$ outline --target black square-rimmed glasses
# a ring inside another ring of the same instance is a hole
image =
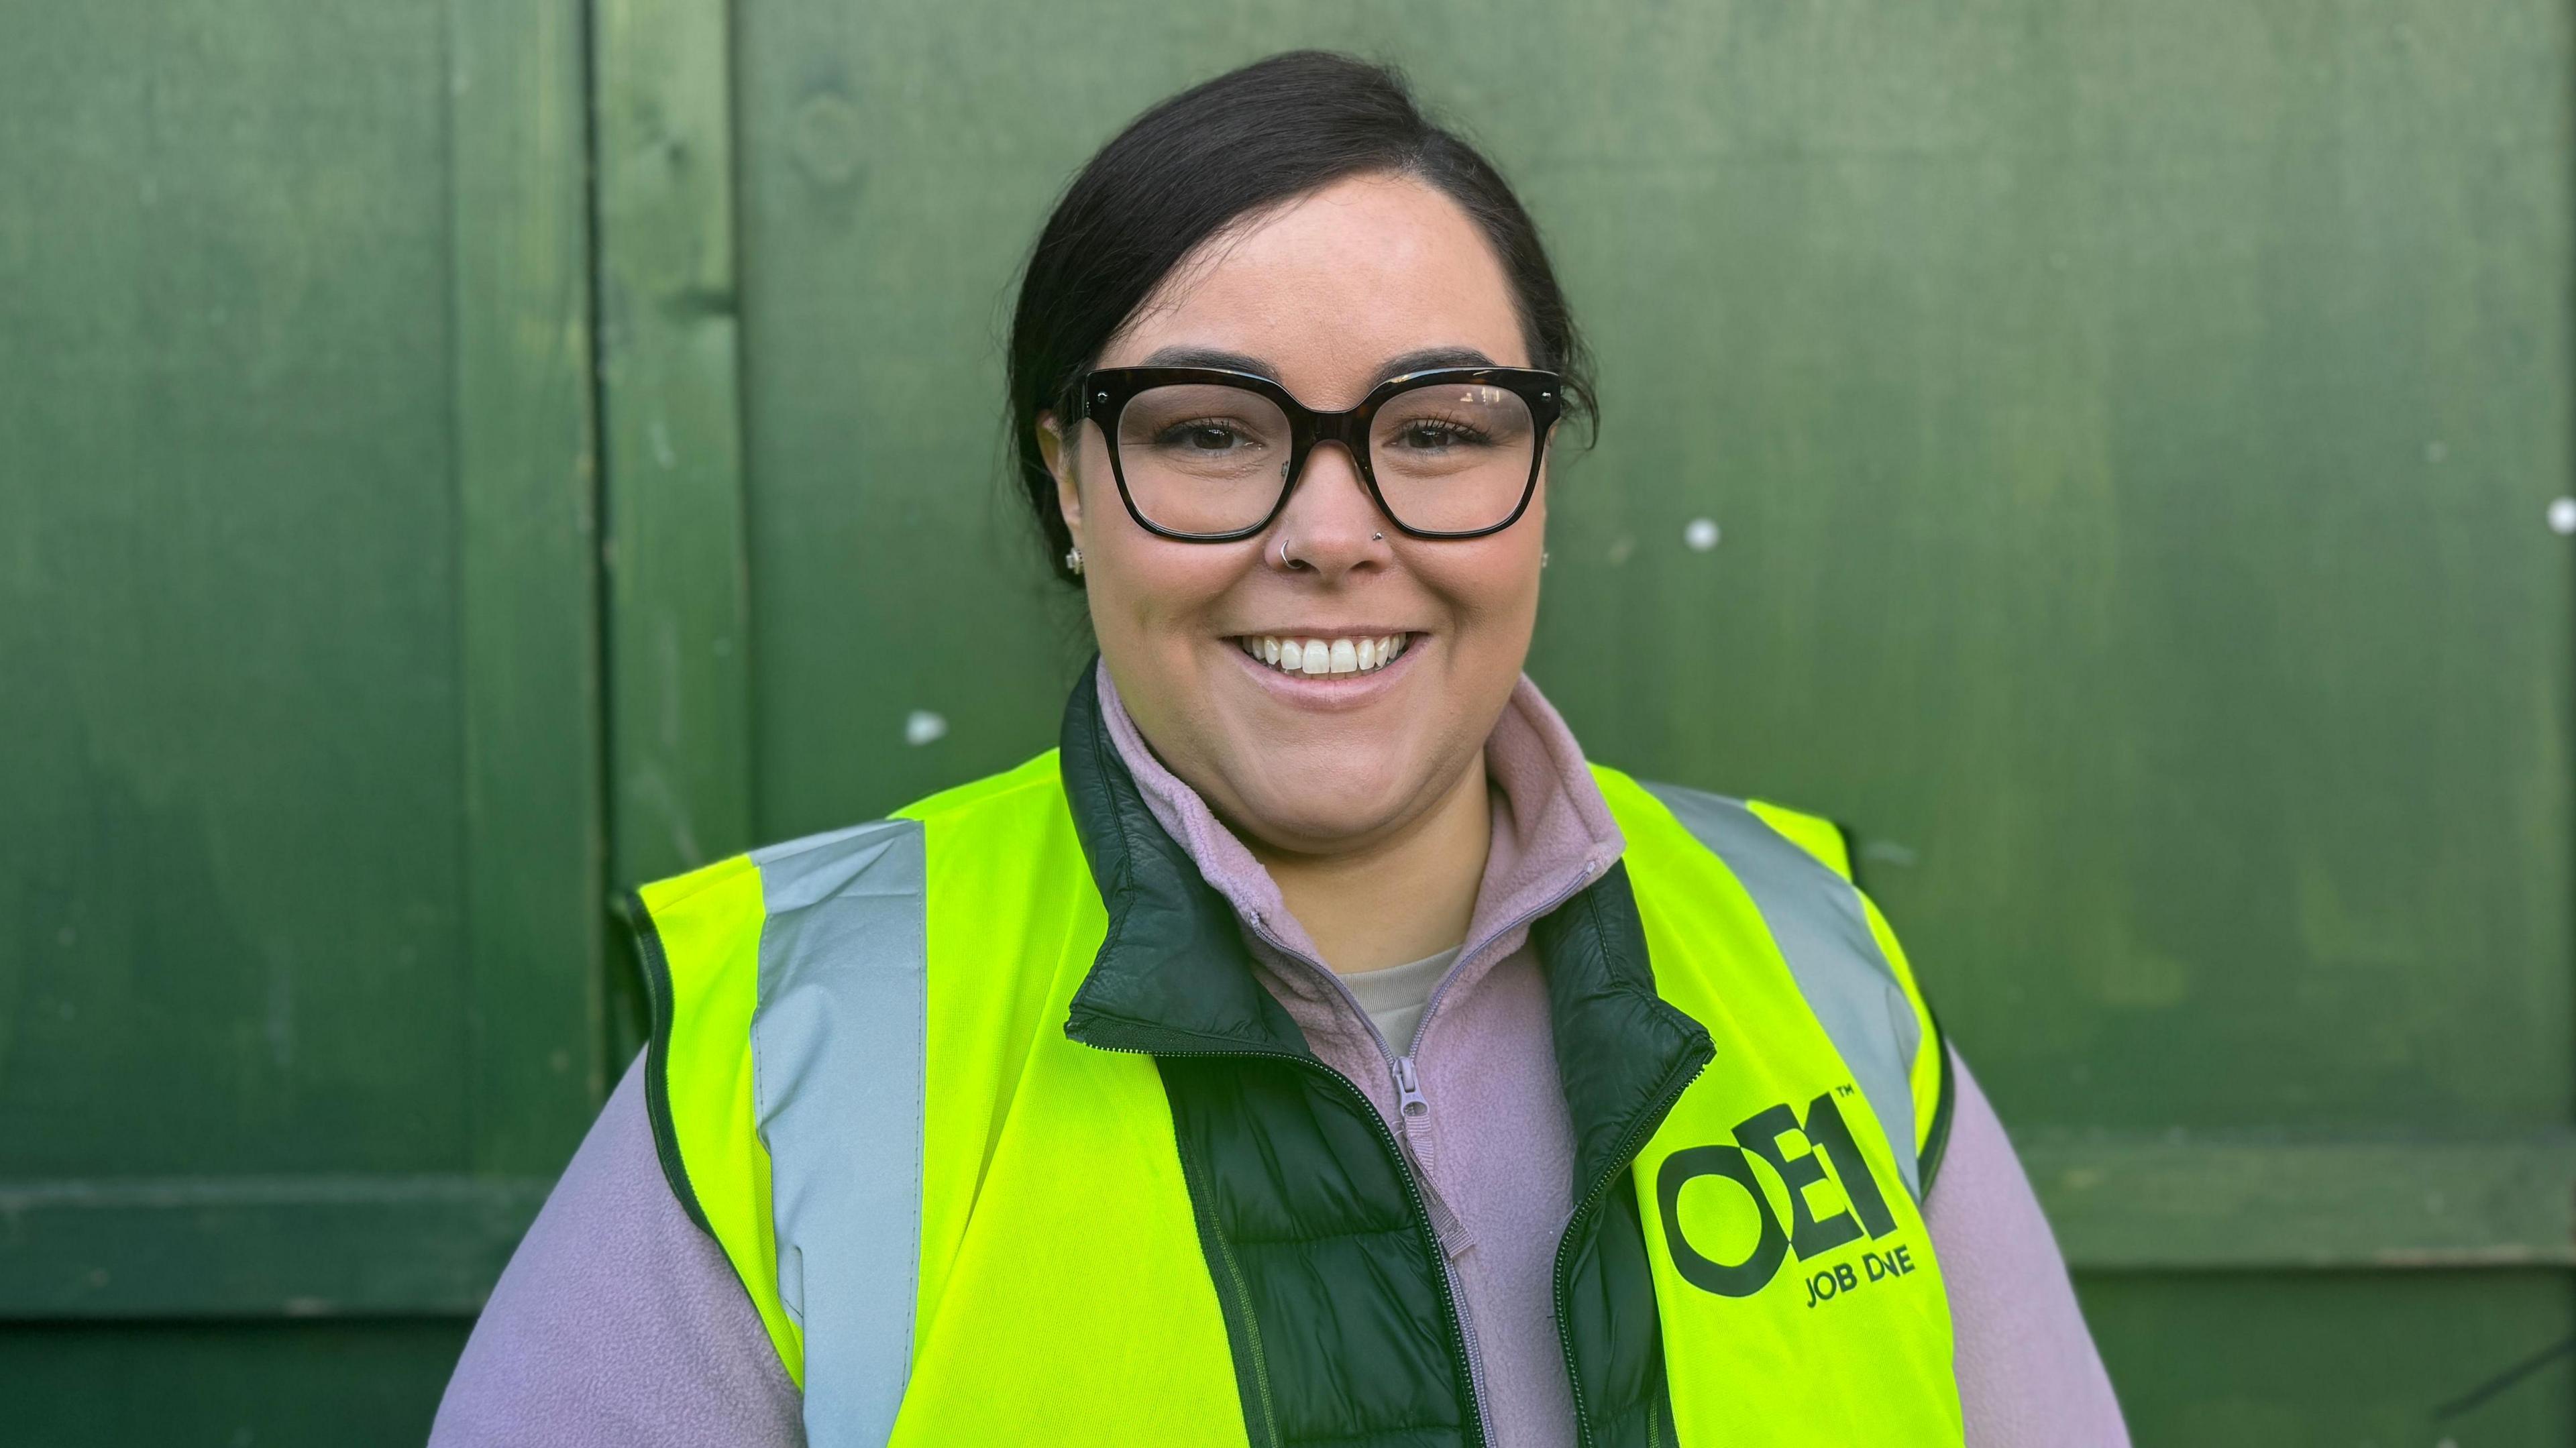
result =
[[[1278,517],[1319,442],[1344,445],[1379,510],[1409,537],[1464,540],[1496,533],[1520,519],[1534,494],[1549,432],[1561,413],[1561,378],[1553,371],[1502,367],[1443,368],[1388,378],[1348,411],[1309,409],[1268,376],[1222,369],[1187,367],[1125,367],[1094,370],[1084,377],[1078,415],[1100,424],[1123,502],[1137,524],[1162,537],[1191,542],[1233,542],[1260,533]]]

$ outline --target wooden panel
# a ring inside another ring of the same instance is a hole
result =
[[[0,153],[12,157],[0,224],[0,738],[0,1106],[0,1176],[400,1169],[468,1160],[465,1011],[463,684],[454,577],[461,537],[454,472],[441,13],[427,5],[332,8],[204,3],[90,5],[31,19],[0,53]]]
[[[668,876],[752,845],[749,607],[740,430],[728,14],[720,0],[602,0],[593,10],[602,409],[607,453],[608,666],[611,780],[609,880],[621,887]],[[628,934],[618,931],[609,982],[611,1067],[640,1050],[648,1012]]]
[[[463,657],[471,1078],[475,1169],[550,1174],[568,1158],[608,1087],[601,1029],[602,837],[599,770],[597,582],[582,20],[578,0],[452,0],[455,405],[462,532],[458,581]]]
[[[602,861],[581,8],[573,1],[435,0],[323,9],[258,0],[113,0],[19,17],[0,60],[0,706],[0,1176],[0,1318],[53,1320],[0,1330],[0,1398],[26,1441],[417,1442],[465,1327],[603,1088],[597,999]],[[285,1327],[255,1318],[427,1313],[445,1321]]]
[[[254,1445],[258,1448],[344,1448],[356,1444],[415,1444],[425,1441],[441,1389],[469,1328],[461,1320],[351,1323],[57,1324],[0,1326],[0,1402],[8,1403],[11,1441],[32,1444]]]
[[[24,1183],[0,1187],[0,1318],[223,1318],[468,1315],[475,1313],[552,1185],[552,1176],[521,1178],[375,1175],[319,1178],[227,1177]]]
[[[2069,1139],[2026,1141],[2020,1152],[2069,1262],[2081,1268],[2135,1270],[2576,1267],[2576,1139],[2562,1137],[2528,1141]]]
[[[751,845],[748,608],[739,425],[727,9],[715,0],[603,0],[595,12],[604,417],[609,455],[612,730],[615,787],[612,873],[621,883],[659,879]]]
[[[30,189],[1,216],[10,271],[38,284],[1,287],[0,504],[9,521],[0,560],[0,723],[13,743],[0,769],[12,829],[0,867],[9,930],[0,934],[0,1173],[399,1169],[484,1163],[550,1171],[572,1145],[599,1083],[587,1011],[597,934],[596,768],[577,10],[562,5],[459,8],[418,5],[312,18],[243,5],[97,6],[0,58],[0,125]]]
[[[2357,1445],[2537,1445],[2566,1443],[2576,1415],[2576,1357],[2567,1352],[2576,1321],[2564,1273],[2433,1273],[2221,1276],[2108,1274],[2083,1277],[2079,1293],[2122,1398],[2133,1440],[2139,1445],[2245,1445],[2249,1448],[2353,1448]]]

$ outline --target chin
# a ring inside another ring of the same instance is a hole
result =
[[[1252,817],[1241,822],[1276,846],[1305,852],[1329,852],[1337,845],[1364,838],[1383,829],[1395,819],[1394,809],[1403,802],[1386,793],[1352,789],[1337,789],[1322,798],[1300,795],[1279,798],[1268,792],[1246,797],[1244,803]]]

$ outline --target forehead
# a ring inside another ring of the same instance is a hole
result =
[[[1472,348],[1500,365],[1529,365],[1517,309],[1501,264],[1476,223],[1448,196],[1414,178],[1374,175],[1344,179],[1220,233],[1183,260],[1104,351],[1101,365],[1133,365],[1159,349],[1177,346],[1229,351],[1264,360],[1277,379],[1314,405],[1345,405],[1365,393],[1382,362],[1403,354],[1437,348]]]

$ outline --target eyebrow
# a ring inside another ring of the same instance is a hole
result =
[[[1149,355],[1139,365],[1151,367],[1201,367],[1246,372],[1278,381],[1276,370],[1260,358],[1221,349],[1186,346],[1167,346]],[[1387,359],[1370,380],[1372,386],[1390,378],[1439,367],[1487,367],[1499,365],[1478,349],[1459,346],[1424,348]]]

